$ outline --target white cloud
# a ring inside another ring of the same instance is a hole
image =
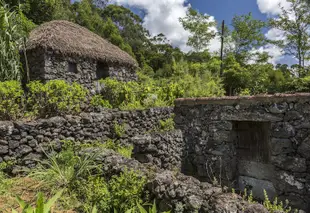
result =
[[[270,44],[267,45],[263,47],[260,47],[257,51],[261,53],[266,52],[272,57],[268,59],[268,62],[273,64],[276,65],[282,58],[283,60],[284,55],[283,54],[282,49],[274,45]]]
[[[283,7],[286,9],[290,8],[290,3],[285,0],[257,0],[257,4],[261,12],[266,14],[270,16],[275,16],[280,14],[282,10],[280,9]],[[284,54],[281,48],[271,44],[270,44],[263,47],[259,48],[258,52],[266,52],[272,57],[269,59],[269,63],[276,64],[282,59],[284,58]],[[265,35],[267,39],[276,41],[277,40],[286,40],[286,37],[284,32],[280,30],[273,28],[272,27]]]
[[[265,13],[271,15],[276,15],[280,13],[281,11],[281,7],[288,8],[290,7],[290,4],[285,0],[257,0],[257,2],[259,9],[262,13]],[[280,5],[282,6],[279,6]]]
[[[112,0],[118,4],[127,5],[131,7],[135,7],[144,10],[146,13],[143,22],[144,27],[154,36],[162,32],[173,45],[179,47],[183,51],[187,52],[192,49],[186,45],[190,33],[184,29],[179,21],[179,18],[185,17],[190,5],[186,4],[188,0]],[[210,50],[218,50],[219,43],[217,39],[212,39],[210,46]],[[210,18],[214,20],[214,16]]]

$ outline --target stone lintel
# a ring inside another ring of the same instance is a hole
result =
[[[240,104],[244,105],[248,104],[248,105],[252,104],[265,103],[270,103],[293,102],[300,102],[298,103],[310,102],[310,93],[301,93],[289,94],[285,94],[280,93],[280,94],[271,95],[267,95],[245,96],[231,96],[217,97],[195,98],[184,98],[176,99],[175,101],[175,105],[178,106],[185,106],[208,105],[236,105]]]

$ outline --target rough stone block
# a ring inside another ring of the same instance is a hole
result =
[[[253,193],[254,198],[255,197],[263,200],[264,198],[264,191],[265,189],[270,199],[273,200],[274,197],[276,197],[276,190],[272,182],[270,181],[262,180],[244,176],[240,176],[238,180],[239,189],[243,191],[246,187],[249,192],[250,189]]]
[[[269,180],[273,179],[274,173],[274,166],[269,164],[265,164],[257,162],[251,161],[246,161],[240,160],[238,163],[238,171],[241,176],[245,176],[252,177],[258,179],[265,179]]]
[[[275,157],[274,158],[273,156],[271,160],[274,165],[280,168],[285,170],[294,172],[298,172],[303,173],[301,172],[306,172],[307,169],[306,160],[305,158],[301,158],[288,156],[284,155],[280,155]]]
[[[272,155],[274,155],[285,154],[294,152],[292,143],[290,139],[284,139],[276,138],[272,138],[271,141],[271,151]]]

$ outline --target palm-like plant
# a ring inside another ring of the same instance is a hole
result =
[[[96,153],[88,155],[78,156],[74,151],[69,149],[53,155],[49,156],[47,160],[41,163],[29,176],[42,181],[45,186],[56,189],[73,187],[76,182],[81,179],[86,178],[91,175],[92,171],[99,168],[100,165],[95,163],[95,159],[97,155]]]
[[[19,15],[16,11],[12,11],[8,6],[0,1],[0,81],[9,80],[19,80],[21,75],[20,74],[20,61],[19,50],[23,41],[23,37],[20,30],[19,24]]]
[[[44,198],[42,193],[40,193],[38,194],[36,203],[36,207],[32,207],[31,205],[27,203],[19,197],[17,197],[17,202],[18,202],[23,213],[50,213],[52,208],[55,203],[60,197],[62,193],[62,191],[59,191],[50,199],[45,203],[44,202]],[[17,213],[19,212],[13,209],[12,208],[12,213]]]

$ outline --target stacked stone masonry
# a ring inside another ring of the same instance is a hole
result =
[[[182,130],[185,143],[184,157],[182,165],[183,173],[194,176],[203,181],[223,180],[225,184],[242,190],[246,188],[253,191],[255,197],[263,198],[263,188],[272,197],[278,196],[282,200],[289,199],[293,206],[310,212],[310,94],[293,94],[287,95],[282,94],[273,96],[235,97],[191,99],[176,99],[175,117],[176,127]]]
[[[135,68],[127,67],[123,65],[115,64],[107,64],[101,63],[93,59],[86,58],[80,57],[65,57],[59,54],[42,50],[35,51],[28,51],[27,56],[29,67],[29,80],[39,80],[46,81],[50,80],[59,79],[65,80],[68,82],[76,82],[82,85],[91,90],[95,91],[101,88],[97,81],[103,78],[108,77],[114,78],[121,81],[132,81],[137,80],[137,76],[135,72]],[[70,64],[73,65],[73,69],[69,68]],[[98,70],[98,63],[101,66]]]
[[[152,108],[154,109],[135,111],[120,111],[114,110],[97,113],[83,113],[78,116],[53,117],[48,119],[43,119],[27,122],[0,121],[0,162],[5,161],[14,161],[20,166],[33,167],[38,160],[45,156],[44,151],[50,149],[52,145],[56,151],[60,149],[62,140],[74,141],[80,143],[84,143],[92,141],[99,141],[104,142],[110,139],[117,139],[121,144],[125,145],[134,144],[135,146],[134,154],[141,158],[145,155],[144,159],[151,159],[166,168],[180,167],[181,153],[178,143],[182,142],[182,138],[179,131],[171,132],[171,135],[165,133],[152,135],[151,132],[158,128],[159,120],[165,120],[171,117],[173,108]],[[115,124],[125,129],[125,134],[118,136],[115,130]],[[139,141],[137,135],[149,134],[150,140],[141,140],[141,135]],[[168,144],[163,148],[159,143],[159,137],[165,139]],[[157,151],[160,147],[164,151]],[[178,147],[178,149],[172,150],[174,147]],[[136,141],[131,139],[137,137]],[[175,155],[170,155],[171,152]]]

